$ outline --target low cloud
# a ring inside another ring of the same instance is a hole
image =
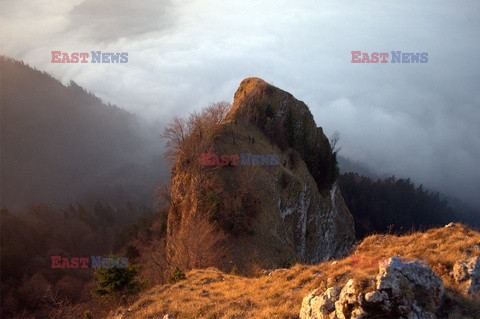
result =
[[[182,115],[215,101],[232,99],[234,91],[245,76],[258,76],[291,93],[308,104],[317,122],[329,135],[340,130],[343,155],[368,163],[379,171],[412,178],[419,183],[459,197],[479,206],[480,170],[477,163],[480,158],[480,92],[480,66],[476,61],[480,46],[478,40],[480,5],[478,1],[464,1],[461,6],[450,1],[355,2],[339,1],[332,3],[313,1],[194,1],[145,1],[138,3],[123,1],[66,1],[58,4],[46,1],[1,1],[2,53],[47,71],[65,82],[73,80],[103,98],[153,121],[163,122],[175,115]],[[83,65],[51,64],[50,50],[81,51],[129,52],[128,64]],[[350,50],[368,52],[428,52],[429,60],[427,64],[352,64]]]

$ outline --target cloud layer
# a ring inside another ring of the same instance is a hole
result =
[[[178,1],[93,1],[18,1],[1,1],[1,53],[22,60],[67,82],[73,80],[106,100],[117,104],[154,121],[166,121],[174,115],[182,115],[218,100],[231,100],[240,81],[246,76],[258,76],[291,93],[309,105],[317,122],[330,135],[336,130],[340,131],[343,155],[365,162],[381,171],[412,177],[415,181],[462,198],[479,205],[480,181],[480,65],[477,61],[480,6],[479,1],[413,1],[391,2],[363,1],[220,1],[206,0]],[[68,52],[99,50],[107,52],[129,52],[128,64],[50,64],[52,49]],[[425,64],[352,64],[350,52],[356,50],[367,52],[429,52],[429,61]]]

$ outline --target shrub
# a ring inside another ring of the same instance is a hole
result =
[[[240,273],[236,265],[234,265],[230,272],[231,275],[238,275],[236,276],[240,275]]]
[[[138,275],[140,266],[138,265],[133,265],[129,264],[127,268],[111,267],[113,268],[98,268],[93,272],[98,286],[91,292],[97,296],[117,295],[121,293],[129,295],[135,294],[145,287],[145,283],[138,281],[134,278]],[[116,258],[116,256],[110,253],[109,258]]]
[[[133,260],[132,261],[139,257],[140,257],[140,253],[138,249],[134,246],[129,244],[126,250],[126,256],[129,260]]]
[[[93,315],[90,310],[86,310],[85,312],[84,310],[83,317],[85,319],[92,319],[94,318]]]
[[[186,276],[184,272],[178,267],[174,267],[174,268],[171,273],[169,280],[171,283],[175,283],[186,279]]]

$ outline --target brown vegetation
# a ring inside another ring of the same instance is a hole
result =
[[[353,254],[343,259],[310,266],[298,264],[288,269],[281,269],[274,271],[264,271],[260,277],[245,277],[223,273],[216,269],[192,270],[186,274],[186,279],[173,285],[157,286],[144,293],[138,301],[130,307],[130,313],[120,308],[115,314],[124,314],[128,318],[146,318],[169,314],[177,318],[297,318],[303,297],[316,288],[325,289],[334,285],[345,284],[348,279],[357,278],[362,290],[367,291],[373,288],[373,278],[378,272],[378,268],[369,267],[365,268],[352,267],[355,257],[359,255],[378,260],[383,257],[398,256],[414,258],[426,258],[430,267],[442,278],[446,288],[446,302],[450,308],[442,310],[442,317],[450,317],[475,318],[480,316],[480,303],[463,296],[450,274],[454,261],[480,255],[480,233],[460,224],[448,228],[438,228],[402,236],[391,234],[380,234],[367,237],[358,245]]]
[[[44,205],[33,205],[24,211],[12,213],[5,209],[1,211],[1,303],[1,317],[27,317],[35,314],[36,316],[65,317],[67,313],[77,312],[81,309],[98,308],[99,304],[91,298],[90,292],[93,288],[92,277],[92,269],[76,268],[72,269],[52,268],[51,256],[90,258],[92,256],[104,255],[129,239],[118,230],[133,222],[140,216],[152,216],[152,211],[146,208],[135,208],[129,204],[120,209],[114,209],[108,205],[98,203],[94,206],[78,204],[62,210]],[[151,229],[149,224],[139,225],[137,231],[142,235]]]
[[[215,126],[224,120],[227,113],[231,105],[226,102],[216,102],[205,108],[200,112],[193,112],[188,119],[176,116],[168,123],[164,129],[162,136],[166,141],[167,150],[164,156],[173,163],[177,161],[184,161],[193,160],[196,155],[200,152],[205,151],[205,147],[212,137],[215,132]]]
[[[216,225],[212,223],[204,216],[198,214],[185,221],[186,225],[181,228],[181,232],[176,233],[174,237],[170,238],[167,248],[167,261],[171,268],[177,266],[183,269],[204,268],[209,266],[226,257],[224,242],[225,236],[222,231]]]

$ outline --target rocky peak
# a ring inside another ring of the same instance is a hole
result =
[[[220,262],[207,265],[227,269],[233,265],[244,269],[253,262],[272,268],[292,264],[298,261],[314,263],[347,254],[354,240],[353,219],[345,204],[335,180],[338,173],[335,156],[322,129],[317,127],[307,106],[289,93],[275,87],[255,77],[243,80],[235,95],[234,103],[225,120],[209,132],[203,131],[196,142],[198,154],[190,154],[189,161],[178,161],[172,172],[171,195],[175,207],[171,208],[168,216],[167,245],[175,256],[177,247],[190,245],[178,242],[195,232],[196,223],[188,221],[205,215],[211,223],[218,225],[226,233],[221,245],[227,249],[220,259],[232,261],[228,264]],[[277,160],[271,165],[199,165],[205,152],[215,153],[219,157],[223,154],[235,154],[242,158],[244,154],[275,155]],[[197,254],[190,249],[189,254]]]
[[[227,116],[227,121],[245,121],[259,129],[277,146],[282,150],[290,148],[295,150],[299,153],[317,184],[320,191],[330,190],[339,173],[336,158],[336,154],[332,152],[331,146],[321,127],[317,127],[313,117],[307,105],[303,102],[294,98],[291,94],[265,82],[258,78],[248,78],[242,81],[234,96],[234,102],[231,110]]]

